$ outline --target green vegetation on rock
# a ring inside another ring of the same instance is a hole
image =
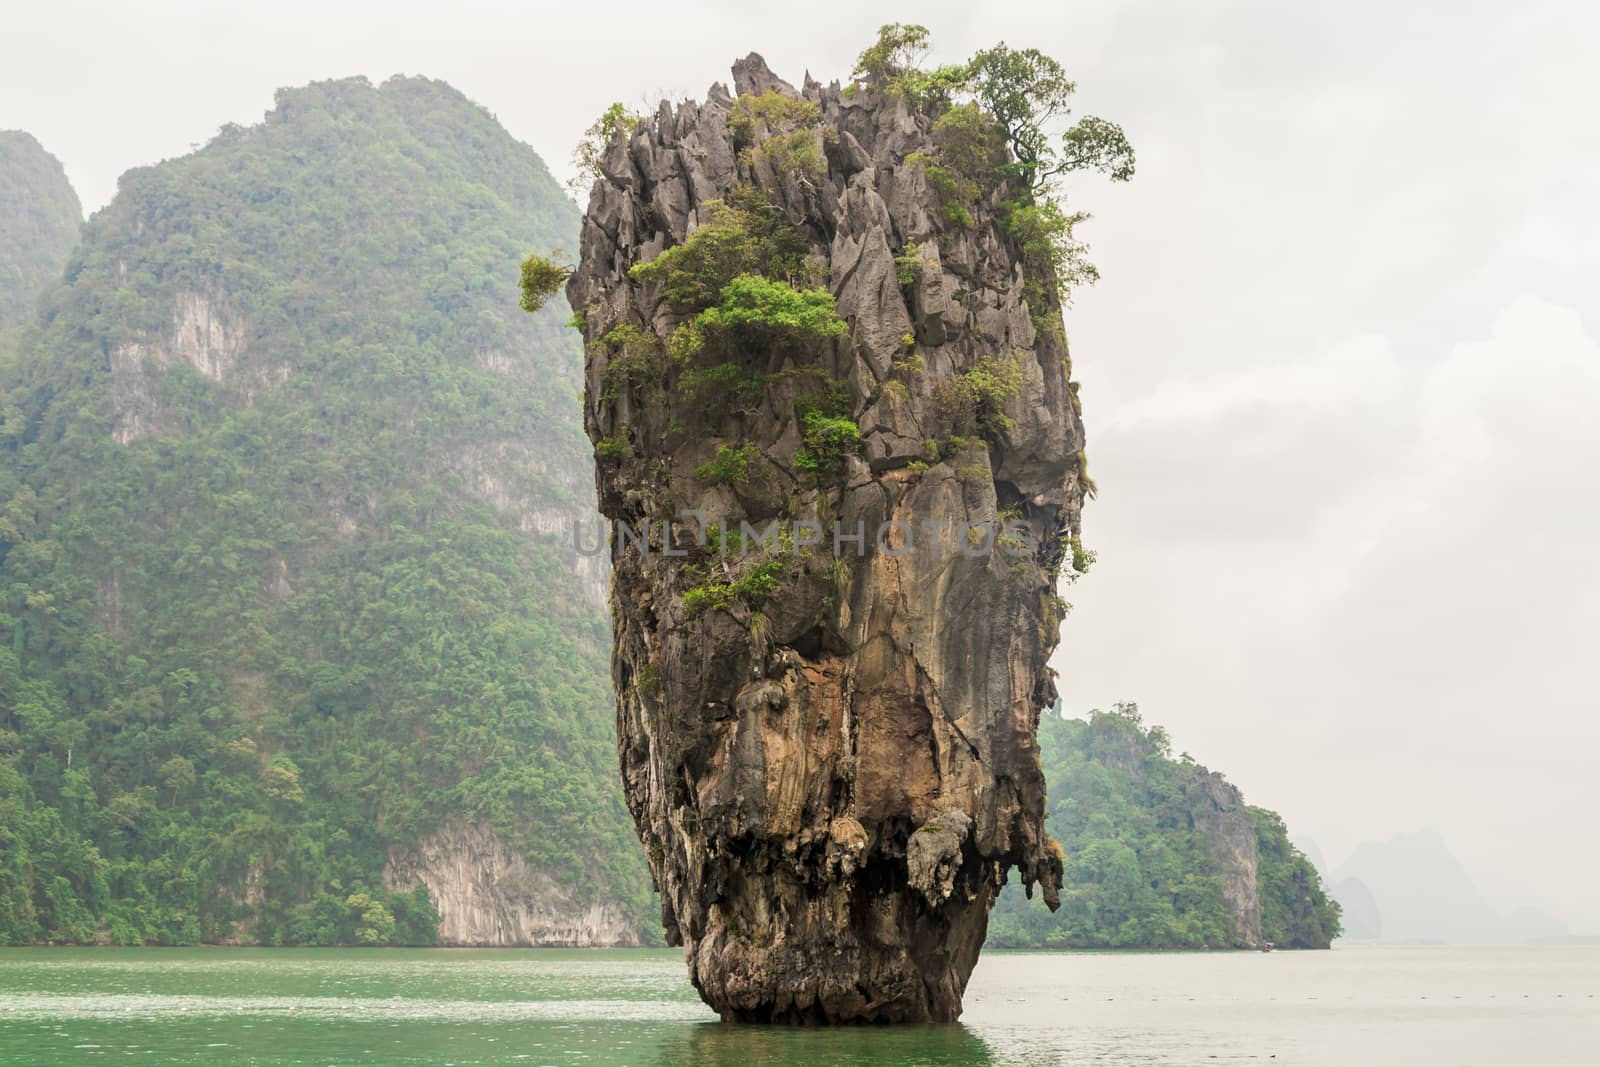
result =
[[[522,263],[519,282],[521,291],[520,306],[529,313],[538,312],[552,296],[556,294],[571,273],[571,269],[556,262],[553,258],[534,253],[529,255]]]
[[[744,95],[735,100],[729,123],[736,147],[741,149],[751,144],[759,127],[775,130],[809,129],[817,126],[821,114],[814,103],[773,91],[763,93]]]
[[[759,608],[777,589],[787,569],[783,560],[772,559],[757,563],[742,574],[730,580],[713,579],[690,588],[684,592],[683,601],[685,611],[692,616],[708,610],[726,610],[737,601],[752,609]]]
[[[601,116],[587,129],[575,148],[571,157],[575,172],[568,185],[575,196],[586,192],[589,185],[600,173],[601,159],[613,137],[619,134],[627,137],[643,118],[619,102],[613,102]]]
[[[936,152],[913,152],[905,158],[906,165],[919,168],[938,197],[943,223],[958,230],[972,226],[976,202],[1010,178],[1019,186],[999,205],[1004,231],[1024,249],[1025,296],[1039,332],[1062,333],[1058,314],[1048,309],[1052,292],[1065,304],[1076,286],[1094,282],[1099,276],[1074,228],[1089,218],[1087,213],[1067,210],[1057,180],[1070,172],[1096,171],[1115,181],[1128,181],[1135,172],[1135,153],[1120,125],[1095,116],[1084,116],[1063,129],[1077,88],[1058,61],[1034,49],[1013,49],[1002,43],[979,52],[965,63],[925,70],[920,65],[929,50],[929,32],[921,25],[896,23],[880,27],[877,41],[861,53],[854,74],[858,86],[904,99],[909,105],[933,115]]]
[[[737,447],[724,445],[719,447],[715,457],[695,470],[696,477],[709,482],[719,482],[732,486],[741,486],[748,482],[751,462],[759,460],[759,448],[752,443]]]
[[[848,335],[848,326],[837,314],[833,295],[823,288],[798,289],[786,283],[751,274],[741,274],[722,287],[718,304],[705,310],[698,316],[697,323],[704,332],[726,332],[739,335],[748,343],[771,343],[779,340],[812,341],[842,338]]]
[[[817,410],[810,410],[802,415],[802,434],[803,446],[796,457],[796,468],[819,478],[825,478],[838,472],[844,462],[845,456],[859,452],[862,444],[862,434],[854,420],[846,416],[829,415]]]
[[[810,249],[804,237],[785,220],[759,189],[740,185],[724,201],[713,201],[704,206],[708,217],[684,242],[671,246],[654,259],[631,267],[630,275],[637,280],[660,283],[662,298],[684,312],[701,312],[716,303],[727,285],[742,275],[753,275],[769,280],[804,287],[817,281],[807,269],[806,257]]]
[[[1014,427],[1014,422],[1005,414],[1004,407],[1020,390],[1022,382],[1021,370],[1017,359],[998,359],[985,355],[979,357],[969,369],[944,383],[939,392],[940,413],[949,421],[952,434],[959,436],[976,435],[991,443],[1001,441]]]

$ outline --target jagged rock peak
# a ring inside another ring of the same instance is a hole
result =
[[[773,73],[762,56],[753,52],[744,58],[735,62],[732,67],[736,94],[741,95],[758,95],[769,92],[778,92],[788,96],[798,96],[794,87]]]
[[[618,537],[612,593],[619,752],[625,793],[662,896],[663,920],[702,996],[727,1019],[788,1022],[951,1020],[957,1017],[995,895],[1012,867],[1054,905],[1062,857],[1043,829],[1044,786],[1035,738],[1040,710],[1056,697],[1048,659],[1058,640],[1057,572],[1079,523],[1082,439],[1054,280],[1027,277],[1024,254],[1001,220],[1027,194],[1006,178],[953,182],[935,116],[884,94],[806,79],[801,93],[753,54],[733,64],[735,99],[714,88],[704,101],[663,107],[606,148],[584,222],[580,263],[567,288],[586,338],[586,428],[596,447],[600,510],[634,534]],[[742,529],[771,537],[741,553]]]

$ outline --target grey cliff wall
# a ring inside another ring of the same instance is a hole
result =
[[[475,825],[452,819],[410,849],[392,849],[383,873],[385,888],[406,890],[422,883],[441,917],[438,943],[448,946],[491,947],[601,947],[634,946],[639,943],[634,920],[609,903],[582,904],[544,873],[530,867],[522,855],[507,846],[488,825]]]
[[[1217,773],[1197,765],[1183,791],[1189,803],[1191,824],[1203,838],[1207,851],[1216,863],[1221,882],[1223,901],[1232,925],[1232,942],[1237,947],[1253,948],[1261,945],[1261,912],[1258,891],[1258,841],[1256,828],[1239,789]]]

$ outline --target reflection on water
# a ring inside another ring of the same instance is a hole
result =
[[[384,999],[327,997],[229,997],[120,994],[107,995],[21,994],[1,999],[8,1021],[39,1019],[118,1020],[226,1016],[234,1018],[292,1016],[303,1021],[426,1021],[444,1019],[457,1023],[509,1023],[536,1021],[596,1022],[703,1021],[705,1012],[687,1004],[659,1001],[558,1000],[546,1001],[436,1001],[395,997]]]
[[[971,983],[962,1025],[809,1029],[723,1025],[697,1000],[675,951],[0,949],[0,1064],[92,1064],[105,1058],[149,1064],[360,1065],[576,1064],[609,1065],[872,1065],[1300,1063],[1594,1063],[1594,1037],[1600,1030],[1600,948],[1510,948],[1341,949],[1326,953],[1126,954],[985,954]]]
[[[672,1041],[663,1044],[654,1063],[703,1065],[707,1067],[745,1067],[752,1064],[788,1067],[797,1064],[848,1067],[888,1064],[917,1064],[932,1067],[967,1067],[999,1063],[983,1040],[962,1024],[901,1027],[850,1027],[826,1029],[800,1029],[759,1026],[733,1026],[711,1023],[690,1026],[682,1042]]]

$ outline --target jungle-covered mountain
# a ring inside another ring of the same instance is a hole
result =
[[[1247,805],[1240,790],[1184,753],[1174,758],[1166,730],[1145,725],[1135,705],[1121,705],[1075,720],[1048,713],[1041,717],[1039,741],[1049,792],[1047,827],[1066,852],[1060,910],[1053,914],[1009,885],[991,915],[988,944],[995,947],[1058,948],[1218,948],[1235,947],[1326,948],[1339,933],[1339,907],[1327,895],[1315,867],[1288,839],[1285,823],[1275,812]]]
[[[453,88],[424,78],[352,79],[282,91],[260,125],[226,127],[199,152],[125,174],[113,203],[94,217],[0,384],[0,942],[627,943],[651,932],[648,878],[616,784],[602,562],[572,552],[568,522],[587,513],[592,473],[578,412],[581,355],[563,306],[529,317],[517,308],[517,265],[528,248],[575,247],[578,214],[536,154]],[[57,242],[76,201],[51,207]]]

